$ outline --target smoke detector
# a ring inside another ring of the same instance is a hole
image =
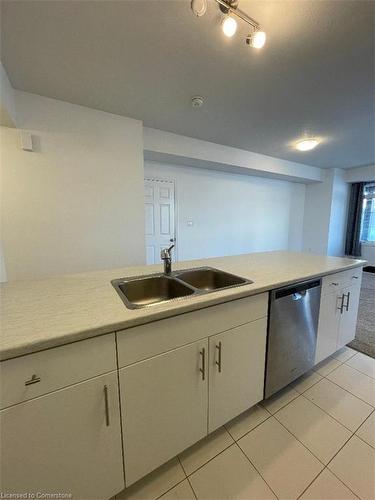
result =
[[[191,100],[193,109],[194,108],[201,108],[204,103],[204,98],[201,96],[193,96]]]

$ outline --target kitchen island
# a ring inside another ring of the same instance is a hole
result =
[[[253,281],[247,285],[198,296],[188,297],[164,304],[142,309],[130,310],[126,308],[112,286],[111,281],[119,278],[161,272],[161,265],[131,267],[75,274],[29,281],[19,281],[2,284],[0,288],[1,318],[0,361],[6,359],[53,347],[180,314],[232,300],[265,292],[291,283],[363,266],[365,261],[353,259],[323,256],[297,252],[275,251],[180,262],[173,265],[173,269],[185,269],[208,266],[217,268]]]
[[[297,299],[300,283],[313,279],[319,288],[317,313],[312,366],[328,356],[354,338],[363,261],[288,252],[267,252],[247,255],[177,263],[174,269],[185,269],[209,266],[249,279],[252,283],[199,295],[193,295],[138,309],[127,309],[110,281],[123,277],[144,275],[161,271],[161,266],[146,266],[79,274],[26,282],[14,282],[2,286],[2,306],[0,420],[2,435],[0,492],[67,492],[80,499],[107,499],[134,483],[264,398],[270,291],[289,285],[295,285]]]

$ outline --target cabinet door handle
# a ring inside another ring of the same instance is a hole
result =
[[[202,375],[202,379],[203,381],[205,380],[206,370],[205,350],[205,348],[202,348],[200,351],[201,361],[201,365],[200,369],[199,369]]]
[[[218,360],[214,362],[218,367],[218,372],[221,373],[222,369],[222,342],[220,341],[217,345],[216,343],[216,348],[218,351]]]
[[[349,310],[350,296],[350,290],[347,295],[347,301],[345,307],[347,312]]]
[[[25,386],[31,385],[37,383],[41,381],[41,378],[36,376],[34,373],[31,378],[32,379],[30,379],[26,381],[25,382]]]
[[[339,309],[341,314],[343,313],[344,303],[345,294],[344,293],[341,297],[341,305],[337,308]]]
[[[107,428],[110,424],[109,413],[109,404],[108,389],[107,385],[104,385],[104,394],[105,408],[105,412],[106,424]]]
[[[331,285],[338,286],[339,284],[340,283],[334,282],[332,282]]]
[[[352,279],[358,279],[359,277],[355,275],[354,276],[353,274]]]

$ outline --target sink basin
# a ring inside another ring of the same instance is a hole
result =
[[[175,276],[179,279],[199,290],[204,291],[210,291],[252,283],[252,281],[225,272],[217,269],[205,267],[206,268],[198,268],[180,272],[176,272]]]
[[[112,281],[112,284],[115,288],[123,301],[127,307],[133,309],[145,307],[188,296],[194,294],[195,290],[183,283],[171,277],[163,275],[153,275],[141,277],[121,279]]]

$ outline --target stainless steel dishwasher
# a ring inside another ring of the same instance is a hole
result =
[[[314,364],[320,303],[321,283],[319,279],[295,284],[272,291],[270,295],[266,366],[265,398],[269,397],[312,368]]]

